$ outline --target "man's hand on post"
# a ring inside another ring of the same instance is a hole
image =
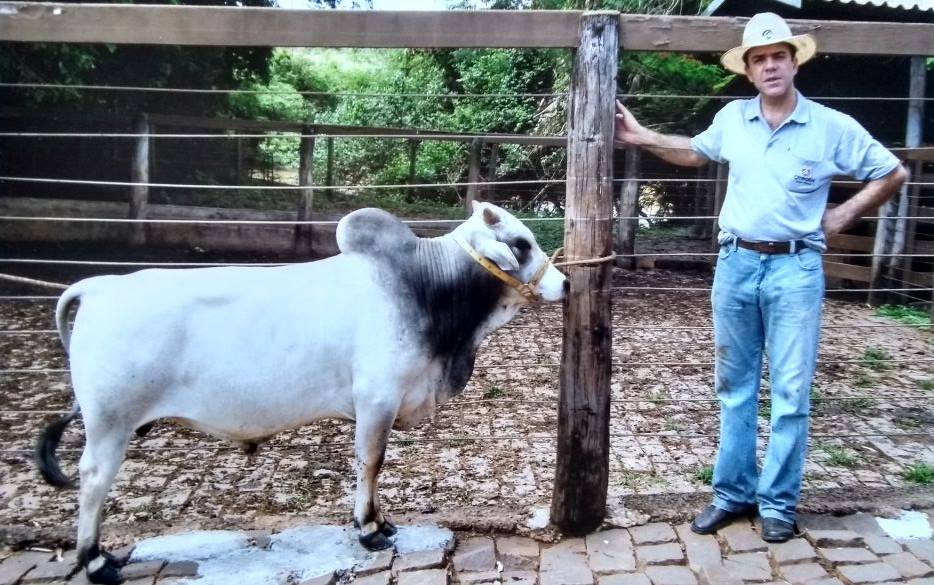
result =
[[[614,131],[614,143],[619,147],[629,145],[640,145],[639,136],[645,129],[638,122],[633,115],[621,102],[617,100],[616,105],[616,110]]]

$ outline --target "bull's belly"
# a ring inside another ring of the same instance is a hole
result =
[[[147,418],[159,418],[173,420],[183,425],[217,437],[234,441],[261,442],[280,432],[301,427],[313,422],[324,419],[354,420],[353,403],[349,389],[340,392],[328,391],[316,392],[312,390],[303,393],[283,392],[269,392],[251,397],[235,397],[227,396],[223,403],[190,403],[178,402],[160,407],[162,411],[153,413]]]

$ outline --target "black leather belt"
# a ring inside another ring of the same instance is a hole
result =
[[[786,241],[775,241],[753,242],[737,238],[737,246],[743,248],[752,250],[766,254],[788,254],[794,249],[795,253],[807,248],[806,244],[804,240]]]

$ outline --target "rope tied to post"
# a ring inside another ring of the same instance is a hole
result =
[[[559,257],[564,257],[563,255],[564,247],[559,247],[554,253],[551,258],[551,263],[556,267],[590,265],[597,265],[613,261],[618,257],[614,250],[610,255],[587,259],[559,262],[554,261]]]

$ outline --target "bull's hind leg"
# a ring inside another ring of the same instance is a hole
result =
[[[86,415],[85,418],[87,442],[79,464],[80,478],[79,512],[77,546],[79,564],[86,567],[88,579],[93,583],[112,585],[122,582],[119,572],[119,568],[112,558],[100,549],[99,536],[102,510],[105,499],[122,462],[129,438],[130,430],[117,429],[113,426],[91,419]]]
[[[389,433],[396,414],[396,408],[383,408],[379,405],[368,404],[364,409],[358,409],[356,425],[355,444],[357,487],[354,515],[355,524],[360,531],[359,540],[368,550],[381,550],[391,547],[392,543],[388,538],[396,533],[396,527],[387,521],[380,510],[377,491],[377,478],[383,463]]]

